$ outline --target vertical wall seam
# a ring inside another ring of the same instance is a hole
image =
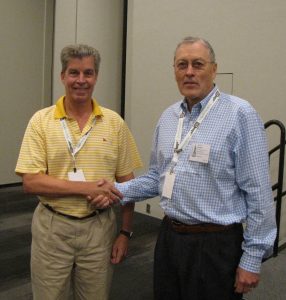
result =
[[[75,17],[75,43],[77,43],[77,38],[78,34],[77,29],[78,31],[78,0],[76,0],[76,4]]]
[[[46,71],[46,53],[47,51],[46,46],[47,48],[46,42],[47,26],[47,13],[48,15],[47,8],[47,1],[45,0],[44,3],[44,9],[43,28],[43,40],[42,59],[42,86],[41,93],[42,97],[41,102],[41,108],[43,108],[45,103],[45,98],[46,94],[45,90],[45,81],[46,75],[45,77]]]
[[[128,0],[124,0],[123,15],[123,26],[122,45],[122,61],[121,80],[121,115],[124,120],[125,114],[125,105],[126,77],[126,64],[127,44],[127,28],[128,4]]]

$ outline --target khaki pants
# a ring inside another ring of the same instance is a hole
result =
[[[111,251],[116,231],[115,215],[112,209],[102,213],[97,216],[83,220],[73,220],[52,213],[41,204],[39,204],[34,213],[32,224],[31,274],[34,300],[63,300],[68,299],[71,292],[71,285],[73,288],[73,295],[75,300],[104,300],[108,299],[113,270],[110,260]]]

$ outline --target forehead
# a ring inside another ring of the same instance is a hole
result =
[[[210,59],[210,55],[209,50],[203,43],[199,42],[194,42],[196,43],[184,43],[181,45],[179,47],[176,51],[175,56],[175,60],[184,59],[197,59],[202,58],[200,59],[208,60]]]
[[[94,69],[94,57],[92,56],[87,56],[80,58],[74,57],[70,58],[67,64],[67,68],[79,68],[90,69]]]

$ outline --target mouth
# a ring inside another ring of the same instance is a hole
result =
[[[77,93],[83,93],[87,92],[89,88],[87,87],[74,87],[73,90]]]
[[[188,86],[193,87],[191,86],[195,86],[199,85],[195,82],[191,81],[187,81],[183,82],[184,87],[185,86]]]
[[[73,87],[73,89],[78,90],[85,90],[89,88],[86,86],[84,87]]]

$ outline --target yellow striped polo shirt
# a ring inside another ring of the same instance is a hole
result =
[[[76,155],[76,168],[83,170],[86,181],[94,181],[103,178],[114,181],[116,177],[124,176],[129,174],[137,168],[143,166],[134,140],[124,120],[115,112],[109,109],[99,106],[95,100],[93,100],[93,111],[83,130],[81,132],[76,120],[67,116],[64,107],[64,97],[61,97],[55,105],[42,109],[34,114],[28,124],[23,140],[15,172],[18,174],[31,174],[44,173],[62,179],[68,180],[68,172],[73,171],[73,161],[66,142],[60,119],[65,118],[73,143],[74,147],[83,135],[90,129],[95,119],[95,123],[85,143],[81,149]],[[88,203],[84,197],[75,196],[71,197],[55,198],[39,196],[40,201],[45,204],[48,204],[56,210],[63,213],[79,217],[85,216],[91,213]]]

